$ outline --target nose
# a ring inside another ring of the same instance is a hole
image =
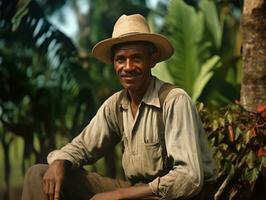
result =
[[[125,71],[131,71],[133,68],[133,64],[130,58],[127,58],[125,63],[124,70]]]

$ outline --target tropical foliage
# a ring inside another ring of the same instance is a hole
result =
[[[55,135],[54,133],[58,131],[64,133],[64,129],[71,129],[65,125],[65,121],[70,119],[69,117],[65,118],[70,111],[67,106],[77,95],[75,91],[76,78],[72,75],[72,66],[75,55],[76,49],[70,39],[68,38],[45,19],[42,11],[37,3],[33,1],[20,1],[17,5],[17,1],[1,1],[1,43],[0,54],[1,58],[0,69],[0,107],[1,111],[0,118],[0,135],[5,154],[6,182],[9,183],[8,179],[9,175],[10,163],[8,154],[10,145],[15,137],[22,137],[25,143],[23,152],[22,167],[23,172],[27,168],[26,164],[33,153],[37,161],[43,161],[48,152],[56,146]],[[34,146],[33,139],[38,137],[38,142],[39,150]],[[73,94],[72,99],[70,99],[68,94]],[[78,126],[77,122],[74,126]],[[32,165],[32,162],[27,164]]]
[[[160,14],[165,18],[165,23],[161,30],[164,34],[169,36],[175,48],[175,53],[172,59],[167,62],[167,66],[171,76],[170,81],[172,80],[177,85],[185,89],[191,96],[194,101],[199,100],[215,107],[224,105],[239,97],[239,74],[238,65],[240,58],[239,53],[235,51],[238,44],[236,32],[239,27],[239,18],[229,14],[228,5],[217,4],[213,1],[204,0],[196,2],[191,6],[183,1],[170,0],[165,15]],[[229,93],[224,93],[225,88]],[[233,9],[237,10],[237,8],[231,7]],[[226,39],[226,43],[222,42]],[[230,49],[230,54],[227,53]]]
[[[8,0],[0,0],[1,9],[0,16],[1,23],[0,52],[0,137],[4,152],[5,181],[8,186],[11,167],[9,157],[10,147],[19,136],[24,142],[22,164],[22,172],[35,162],[46,162],[46,156],[52,150],[63,145],[81,131],[94,114],[102,101],[114,91],[118,89],[118,84],[110,66],[102,65],[91,58],[87,50],[84,57],[84,48],[90,49],[95,42],[111,34],[111,26],[115,19],[123,13],[131,13],[140,10],[146,17],[148,10],[142,1],[132,3],[127,0],[128,9],[124,1],[116,4],[106,1],[91,2],[91,8],[95,12],[79,13],[80,26],[84,25],[84,20],[87,16],[91,21],[85,25],[92,28],[90,33],[80,31],[78,38],[78,44],[74,45],[72,41],[49,21],[47,16],[66,5],[67,1],[38,1],[28,0],[24,1]],[[75,1],[71,1],[77,12],[79,11]],[[117,6],[112,13],[108,10],[113,6]],[[107,172],[115,177],[115,170]],[[112,167],[115,162],[109,162]],[[84,42],[89,43],[89,48]],[[108,16],[103,14],[108,12]],[[104,15],[106,18],[100,17]]]
[[[198,109],[200,112],[204,125],[204,127],[207,133],[209,142],[213,150],[215,159],[217,163],[219,171],[219,179],[221,182],[214,199],[257,199],[263,197],[259,197],[263,193],[252,193],[260,175],[265,177],[266,173],[266,105],[258,106],[256,114],[246,111],[239,103],[230,105],[215,112],[209,112],[208,109],[204,108],[202,104],[198,104]]]

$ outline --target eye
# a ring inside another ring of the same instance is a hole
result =
[[[135,55],[133,58],[135,62],[139,62],[143,61],[143,59],[141,55]]]
[[[119,64],[122,64],[125,60],[125,58],[120,56],[119,56],[115,58],[115,62]]]

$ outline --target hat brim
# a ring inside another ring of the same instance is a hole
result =
[[[112,46],[123,43],[135,41],[145,41],[153,43],[156,47],[159,53],[159,58],[158,56],[157,62],[160,62],[168,59],[172,55],[174,51],[172,46],[170,42],[167,38],[162,35],[153,33],[133,33],[135,34],[126,35],[115,38],[111,38],[103,40],[98,43],[93,47],[92,52],[93,56],[94,56],[101,61],[107,64],[112,64],[111,51]]]

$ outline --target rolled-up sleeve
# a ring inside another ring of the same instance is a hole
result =
[[[96,161],[110,148],[114,146],[120,139],[117,122],[117,118],[115,113],[115,109],[117,97],[117,93],[111,97],[105,101],[105,102],[98,111],[96,115],[80,134],[76,137],[69,143],[60,149],[53,151],[48,155],[47,159],[49,164],[50,164],[55,160],[61,159],[70,161],[73,165],[73,167],[79,167],[80,165],[92,163]]]
[[[187,198],[195,195],[200,192],[202,187],[204,178],[202,166],[202,161],[199,144],[200,123],[201,123],[196,110],[190,98],[185,94],[177,94],[176,90],[170,92],[164,104],[163,113],[165,124],[165,140],[168,157],[173,160],[173,167],[166,176],[158,177],[149,184],[149,185],[153,192],[163,197],[163,199]]]

